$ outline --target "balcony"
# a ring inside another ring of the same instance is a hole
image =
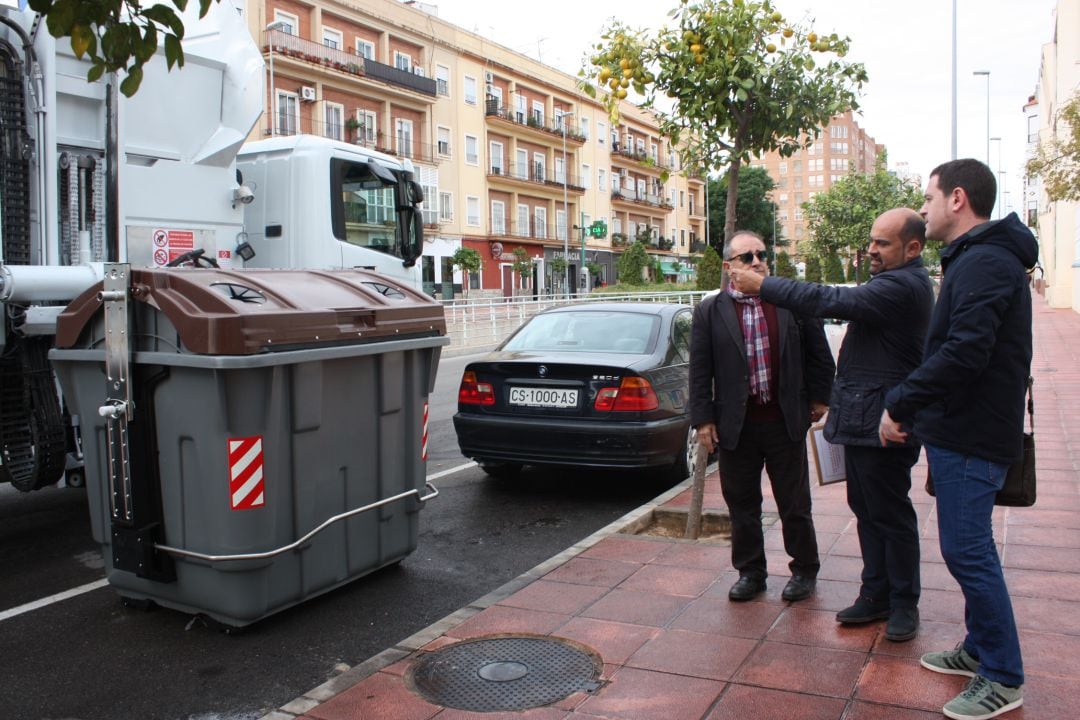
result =
[[[536,223],[534,219],[525,224],[521,224],[504,220],[498,223],[495,219],[489,218],[489,238],[494,239],[534,240],[543,243],[562,244],[563,238],[559,235],[557,226]]]
[[[495,121],[528,128],[539,134],[557,138],[561,141],[564,136],[564,127],[566,141],[577,146],[583,145],[586,140],[585,136],[578,130],[576,124],[564,119],[550,122],[542,121],[539,116],[532,114],[520,113],[504,106],[499,105],[496,99],[488,99],[485,104],[485,113],[486,117]]]
[[[703,241],[697,241],[692,239],[690,249],[691,254],[700,254],[704,253],[707,244]]]
[[[487,175],[490,181],[500,182],[505,181],[515,184],[519,183],[545,186],[549,189],[557,190],[561,192],[564,186],[563,175],[553,172],[549,169],[532,164],[524,165],[512,164],[504,167],[496,166],[489,166]],[[568,191],[579,195],[585,193],[585,188],[580,178],[573,175],[567,175],[565,186]]]
[[[437,84],[435,80],[357,55],[353,52],[330,47],[277,30],[266,32],[266,42],[274,53],[283,57],[305,62],[345,75],[364,77],[400,87],[435,99],[437,92]]]
[[[316,120],[312,112],[300,113],[299,117],[283,114],[278,118],[277,136],[287,136],[309,134],[354,144],[390,155],[428,164],[435,164],[442,161],[436,154],[432,145],[419,142],[413,139],[409,143],[399,142],[395,137],[382,133],[365,133],[362,125],[354,126],[348,121],[341,123]],[[269,137],[273,132],[272,126],[268,124],[264,129],[264,134]]]
[[[666,211],[671,211],[673,208],[669,201],[658,195],[638,193],[636,189],[630,188],[623,188],[621,189],[613,189],[611,193],[611,198],[612,202],[623,203],[660,209]]]

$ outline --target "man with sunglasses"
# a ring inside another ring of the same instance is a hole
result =
[[[691,339],[690,376],[690,419],[707,453],[718,449],[721,488],[732,523],[732,563],[740,577],[729,590],[730,601],[749,601],[766,590],[767,569],[762,526],[761,470],[767,469],[781,521],[785,549],[791,558],[789,566],[792,575],[780,596],[787,601],[803,600],[813,593],[820,564],[812,516],[805,438],[810,422],[825,413],[835,368],[821,320],[799,318],[791,312],[729,287],[726,291],[708,296],[695,309]],[[724,249],[724,267],[730,272],[740,268],[765,278],[768,273],[764,241],[755,232],[738,231]]]
[[[824,434],[829,442],[844,445],[848,503],[855,516],[863,563],[860,592],[853,605],[838,612],[837,622],[855,625],[887,619],[885,638],[893,642],[909,641],[916,636],[919,622],[918,603],[921,591],[918,518],[910,499],[911,471],[921,449],[914,440],[883,448],[877,435],[885,394],[920,363],[933,303],[933,289],[920,255],[925,243],[925,223],[916,211],[900,207],[881,214],[872,225],[866,255],[870,263],[871,281],[856,287],[836,287],[777,278],[767,278],[735,269],[731,280],[738,290],[758,293],[766,300],[813,315],[850,321],[839,355],[837,373]]]

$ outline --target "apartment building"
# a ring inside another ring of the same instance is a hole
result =
[[[1030,101],[1025,109],[1029,122],[1029,143],[1046,142],[1054,138],[1067,139],[1071,129],[1058,119],[1060,107],[1074,97],[1080,82],[1080,0],[1059,0],[1055,7],[1051,39],[1042,48],[1042,57],[1034,107]],[[1027,197],[1029,188],[1025,187],[1025,209],[1029,207],[1029,201],[1034,200],[1040,249],[1040,260],[1044,274],[1042,284],[1048,304],[1056,308],[1071,308],[1080,313],[1080,284],[1077,277],[1080,254],[1077,237],[1079,204],[1071,201],[1050,201],[1040,187],[1032,187],[1034,198]],[[1030,137],[1035,126],[1039,129],[1037,138]]]
[[[620,123],[613,127],[603,106],[577,89],[577,78],[438,18],[434,6],[390,0],[371,0],[361,3],[326,0],[265,0],[247,3],[246,18],[267,59],[266,115],[252,139],[284,134],[311,133],[355,143],[412,159],[425,192],[424,215],[428,241],[422,261],[423,281],[429,291],[468,284],[470,294],[505,295],[561,292],[567,279],[574,285],[616,281],[617,260],[628,239],[646,237],[666,276],[688,277],[694,253],[702,251],[706,220],[703,179],[683,176],[676,150],[660,135],[655,117],[629,103],[623,103]],[[452,266],[451,257],[458,247],[474,248],[483,258],[482,271],[464,279]],[[513,269],[521,249],[533,263],[523,277]],[[585,230],[599,220],[608,226],[605,237],[594,237]]]
[[[755,166],[764,167],[777,185],[771,196],[777,207],[777,223],[782,229],[782,236],[792,242],[788,250],[795,258],[799,256],[799,244],[810,237],[804,216],[803,203],[808,202],[818,193],[827,191],[832,184],[848,174],[874,172],[878,156],[886,149],[863,130],[848,111],[830,120],[811,144],[789,157],[783,157],[777,152],[769,152],[753,162]]]

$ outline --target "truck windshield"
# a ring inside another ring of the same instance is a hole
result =
[[[331,181],[334,185],[331,196],[333,202],[332,215],[334,234],[338,240],[401,258],[401,245],[398,241],[396,207],[394,197],[395,187],[384,185],[365,164],[335,158],[332,163]]]

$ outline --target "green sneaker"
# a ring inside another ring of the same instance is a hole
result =
[[[951,651],[928,653],[922,656],[920,662],[923,667],[939,673],[972,677],[977,674],[979,662],[968,653],[963,647],[962,641]]]
[[[976,674],[968,683],[963,692],[943,706],[943,713],[954,720],[987,720],[1022,706],[1023,701],[1023,686],[1012,688],[987,679]]]

